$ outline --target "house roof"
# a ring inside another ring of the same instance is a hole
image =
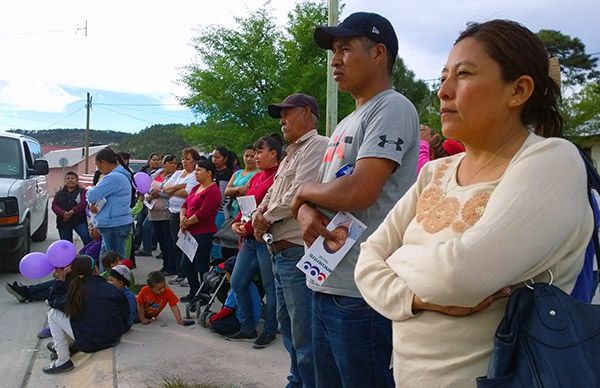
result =
[[[77,147],[68,149],[51,151],[43,156],[48,162],[49,168],[56,168],[61,167],[60,160],[64,157],[67,161],[65,167],[71,167],[76,165],[80,162],[85,159],[85,147]],[[89,147],[89,157],[94,155],[101,150],[107,147],[105,144],[100,146],[95,146]]]

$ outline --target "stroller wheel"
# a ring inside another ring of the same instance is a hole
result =
[[[205,328],[208,327],[207,321],[210,314],[211,315],[212,315],[210,310],[206,309],[199,317],[199,321],[198,321],[201,326]]]
[[[187,319],[191,319],[190,310],[190,304],[188,303],[184,304],[186,305],[186,311],[185,311],[186,313],[185,318]]]

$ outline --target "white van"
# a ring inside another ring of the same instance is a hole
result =
[[[49,171],[47,161],[43,160],[43,153],[39,142],[33,138],[24,135],[0,132],[0,270],[7,271],[18,271],[18,266],[22,257],[30,251],[31,240],[42,241],[46,239],[48,224],[48,207],[49,197],[47,187],[46,176]]]

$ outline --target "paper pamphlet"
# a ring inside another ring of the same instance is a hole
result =
[[[97,214],[99,214],[102,209],[106,203],[107,202],[106,198],[102,198],[97,201],[97,202],[93,204],[97,208],[97,212],[95,213],[94,213],[90,211],[89,214],[89,222],[93,225],[95,226],[96,224],[95,218]]]
[[[364,224],[350,213],[346,212],[338,212],[330,222],[327,227],[336,237],[332,240],[325,240],[323,236],[319,236],[301,259],[296,266],[318,285],[322,285],[347,253],[352,247],[367,228]]]
[[[196,240],[189,232],[180,230],[176,244],[183,252],[190,261],[193,262],[198,245]]]
[[[245,222],[249,221],[251,218],[251,214],[257,207],[256,201],[254,195],[248,195],[246,196],[241,196],[236,198],[239,206],[242,213],[242,221]]]
[[[152,210],[158,199],[157,198],[153,199],[149,198],[145,196],[144,197],[144,205],[150,210]]]

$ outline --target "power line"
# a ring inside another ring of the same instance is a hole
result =
[[[141,121],[147,123],[151,124],[155,124],[155,123],[129,114],[110,109],[104,106],[100,106],[100,108],[128,117]]]
[[[163,103],[157,104],[159,103],[153,104],[127,104],[107,103],[95,103],[95,105],[112,106],[131,106],[135,107],[152,106],[181,106],[181,104],[173,103]]]
[[[129,110],[143,113],[151,115],[159,115],[161,116],[172,117],[180,119],[184,119],[184,118],[180,113],[179,115],[159,112],[155,112],[144,110],[127,107],[123,107]]]
[[[80,107],[80,108],[71,113],[66,116],[55,122],[45,129],[49,129],[55,125],[72,116],[85,108],[86,107]]]
[[[87,37],[88,33],[88,27],[87,20],[85,20],[84,27],[79,27],[74,29],[72,28],[68,28],[49,30],[34,31],[18,32],[12,32],[0,33],[0,37],[13,37],[28,36],[37,35],[54,34],[66,32],[73,32],[76,34],[80,31],[84,30],[84,36]]]

